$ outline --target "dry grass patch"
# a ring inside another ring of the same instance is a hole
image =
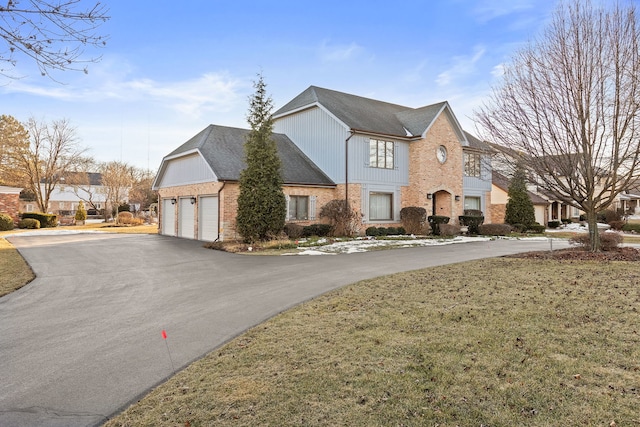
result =
[[[494,426],[585,425],[634,425],[640,423],[640,343],[638,315],[640,304],[640,269],[637,262],[572,262],[503,258],[428,269],[361,282],[303,304],[255,328],[184,370],[107,424],[111,426],[171,426],[338,425],[361,426],[386,425]]]
[[[12,292],[32,281],[35,277],[31,269],[18,252],[11,244],[4,239],[0,238],[0,297]]]

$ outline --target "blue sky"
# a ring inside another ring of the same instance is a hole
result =
[[[548,0],[516,0],[330,1],[193,1],[173,2],[108,0],[110,20],[101,29],[110,36],[99,63],[89,65],[89,74],[65,72],[54,75],[62,84],[40,76],[32,63],[21,57],[16,72],[27,76],[14,80],[0,77],[1,112],[25,122],[30,116],[40,120],[70,119],[82,144],[97,161],[123,160],[135,166],[156,170],[164,156],[211,123],[246,128],[247,99],[253,92],[252,82],[261,71],[277,109],[312,84],[318,86],[413,107],[418,107],[447,100],[464,128],[473,132],[472,112],[485,100],[493,85],[499,83],[501,66],[515,51],[544,28],[556,3]]]

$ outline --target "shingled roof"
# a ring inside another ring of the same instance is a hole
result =
[[[492,183],[504,191],[508,192],[510,181],[507,177],[494,170],[492,173]],[[532,192],[527,190],[527,192],[531,200],[534,205],[545,205],[550,204],[548,200]]]
[[[245,129],[214,125],[210,125],[168,155],[165,159],[169,159],[194,150],[199,151],[214,173],[220,181],[238,181],[242,170],[246,168],[244,160],[244,144],[250,131]],[[335,186],[334,182],[319,168],[284,134],[273,133],[272,138],[276,143],[279,156],[282,163],[283,180],[285,184]]]
[[[412,108],[314,86],[311,86],[304,91],[274,113],[275,119],[290,113],[317,105],[321,105],[351,129],[355,131],[369,132],[405,138],[420,137],[431,125],[441,112],[447,110],[455,123],[460,140],[466,144],[465,136],[446,101],[418,108]]]

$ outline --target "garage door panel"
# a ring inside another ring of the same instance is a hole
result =
[[[171,199],[163,199],[162,204],[162,234],[164,235],[175,236],[175,205],[171,203]]]
[[[194,215],[195,213],[195,206],[191,202],[191,198],[179,198],[178,227],[178,233],[179,237],[194,239],[195,227]]]
[[[204,196],[199,199],[199,217],[198,219],[199,239],[205,241],[215,241],[218,237],[218,198],[215,196]]]

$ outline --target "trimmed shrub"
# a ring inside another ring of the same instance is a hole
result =
[[[372,236],[374,237],[379,235],[378,232],[378,228],[374,226],[369,226],[365,231],[365,235],[368,236]]]
[[[40,223],[37,219],[29,218],[24,218],[26,219],[21,219],[18,223],[18,228],[23,229],[40,229]]]
[[[457,225],[445,223],[441,223],[443,224],[439,224],[439,231],[441,236],[453,236],[460,235],[461,233],[461,227]]]
[[[471,209],[466,209],[463,211],[463,215],[466,216],[474,216],[483,217],[484,215],[482,211],[481,210]]]
[[[118,213],[123,212],[130,212],[131,207],[130,206],[128,203],[122,203],[124,204],[120,204],[117,208]]]
[[[478,227],[483,224],[484,220],[484,216],[468,215],[466,214],[458,217],[459,219],[460,225],[468,227],[468,234],[472,234],[476,235],[479,234]]]
[[[324,237],[328,236],[332,228],[330,224],[323,224],[319,223],[317,224],[313,224],[303,227],[302,237],[307,237],[316,236],[319,237]]]
[[[615,249],[621,244],[623,240],[623,236],[619,233],[607,232],[602,232],[604,233],[599,233],[601,245],[601,249],[604,251],[607,251]],[[573,237],[569,240],[570,244],[574,244],[586,248],[590,248],[590,233],[583,233],[585,234],[580,234]]]
[[[554,221],[549,221],[547,224],[547,226],[551,229],[555,229],[559,227],[560,225],[560,221],[556,221],[558,220]]]
[[[303,226],[300,225],[295,223],[286,223],[284,227],[284,231],[288,238],[291,239],[298,239],[303,236]]]
[[[511,224],[512,228],[512,231],[516,233],[523,233],[529,228],[523,224]]]
[[[78,221],[85,221],[87,218],[87,212],[84,205],[83,201],[79,201],[78,207],[75,214],[75,220]]]
[[[623,225],[622,230],[628,232],[633,232],[640,233],[640,224],[626,223],[628,224]]]
[[[50,228],[57,227],[58,223],[57,215],[53,214],[49,214],[34,212],[25,212],[21,214],[22,219],[30,218],[37,219],[40,223],[41,228]]]
[[[9,215],[1,213],[0,214],[0,231],[4,231],[11,230],[14,228],[14,223],[13,219]]]
[[[378,235],[381,236],[387,236],[389,233],[387,228],[383,227],[378,227]]]
[[[546,229],[544,225],[538,224],[540,223],[535,222],[534,224],[530,225],[528,231],[538,234],[544,233],[545,229]]]
[[[387,227],[387,235],[398,235],[398,228],[396,227]]]
[[[508,224],[484,224],[479,226],[479,234],[483,235],[496,236],[505,236],[511,233],[512,227]]]
[[[434,235],[440,235],[440,225],[444,224],[448,224],[450,218],[446,216],[432,215],[427,218],[432,231],[433,236]]]
[[[403,227],[398,227],[397,230],[397,234],[400,235],[405,235],[407,234],[405,228]]]
[[[608,224],[613,221],[618,221],[622,220],[622,218],[619,212],[615,210],[611,209],[608,209],[597,213],[596,217],[598,222]]]
[[[620,220],[616,221],[612,221],[608,223],[612,230],[613,229],[614,230],[621,231],[623,227],[626,223],[624,220]]]
[[[421,207],[403,207],[400,212],[400,218],[402,222],[403,226],[407,233],[412,234],[422,234],[426,220],[426,209]]]

